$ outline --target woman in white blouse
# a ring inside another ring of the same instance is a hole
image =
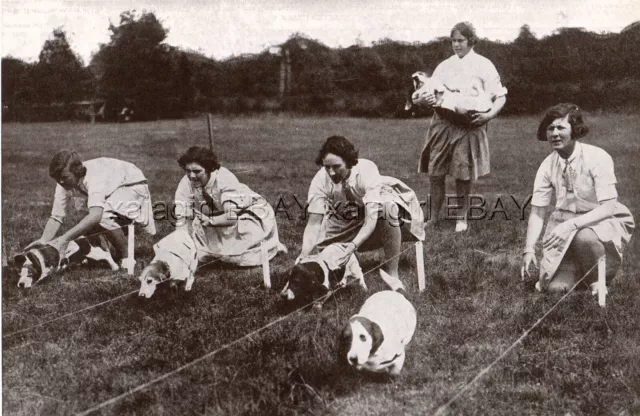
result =
[[[438,222],[445,195],[445,176],[449,175],[456,179],[456,192],[462,203],[462,215],[457,216],[456,231],[461,232],[468,230],[467,214],[472,181],[490,172],[490,162],[486,123],[497,116],[505,104],[507,91],[501,84],[500,77],[494,65],[486,58],[475,53],[473,49],[478,40],[475,30],[469,22],[462,22],[455,25],[451,31],[451,39],[454,55],[439,64],[432,75],[433,81],[445,86],[447,90],[461,92],[481,88],[481,93],[488,95],[492,103],[491,109],[484,112],[471,112],[463,116],[438,106],[434,93],[427,93],[423,98],[423,103],[434,107],[435,112],[431,122],[419,163],[419,172],[430,174],[431,194],[434,210],[432,214],[433,224]]]
[[[197,259],[201,261],[212,258],[240,266],[254,266],[262,264],[261,248],[264,243],[270,260],[279,252],[287,250],[280,242],[274,212],[270,204],[261,196],[239,181],[233,173],[221,166],[214,152],[206,148],[195,146],[188,149],[177,161],[185,173],[176,190],[175,196],[176,236],[193,236]],[[158,243],[158,248],[174,250],[175,236],[168,236]],[[191,241],[184,243],[185,253],[176,253],[181,257],[189,259],[193,254]]]
[[[535,264],[535,245],[542,231],[546,209],[555,194],[555,209],[549,219],[544,237],[539,281],[536,287],[542,291],[560,292],[569,290],[576,283],[576,276],[571,273],[557,273],[561,263],[572,257],[580,278],[590,271],[582,282],[593,285],[597,280],[597,268],[593,267],[602,256],[606,254],[607,280],[613,279],[621,262],[623,249],[629,241],[634,227],[634,221],[628,209],[617,200],[616,181],[613,162],[609,154],[600,148],[576,141],[588,134],[588,128],[584,123],[581,110],[575,104],[563,103],[552,107],[548,110],[539,126],[537,136],[540,141],[548,141],[553,151],[542,163],[536,175],[531,203],[532,207],[527,230],[526,243],[522,260],[522,278],[528,275],[531,264]]]
[[[424,225],[422,209],[414,192],[402,182],[392,177],[381,176],[376,165],[370,160],[358,158],[358,153],[352,143],[342,136],[332,136],[327,139],[321,148],[316,159],[316,164],[322,167],[312,180],[308,194],[308,222],[304,232],[302,248],[298,261],[321,250],[334,243],[344,243],[343,258],[334,262],[343,265],[356,250],[367,250],[383,247],[386,261],[382,268],[393,277],[398,277],[398,266],[402,234],[401,230],[405,228],[417,239],[424,240]]]

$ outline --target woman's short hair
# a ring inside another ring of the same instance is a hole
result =
[[[348,169],[354,166],[358,163],[358,152],[352,143],[343,136],[330,136],[322,146],[315,161],[318,166],[322,166],[324,157],[330,153],[339,156],[344,160]]]
[[[213,172],[221,167],[216,154],[211,150],[204,147],[194,146],[191,147],[182,155],[177,160],[181,168],[184,169],[187,164],[192,163],[197,163],[203,167],[208,172]]]
[[[540,123],[537,133],[537,139],[541,141],[547,141],[547,137],[546,132],[549,125],[555,120],[559,118],[562,119],[568,116],[568,121],[571,127],[571,139],[579,139],[585,136],[589,131],[589,129],[584,122],[582,112],[578,106],[572,103],[560,103],[549,108],[546,112],[544,117]]]
[[[476,33],[474,26],[469,22],[460,22],[455,25],[451,30],[450,36],[453,37],[455,31],[459,31],[461,35],[467,39],[469,46],[475,46],[479,39]]]
[[[63,149],[54,154],[49,166],[49,174],[53,179],[57,181],[59,180],[63,170],[67,167],[71,173],[80,178],[84,177],[86,174],[86,167],[83,165],[82,160],[78,153],[72,149]]]

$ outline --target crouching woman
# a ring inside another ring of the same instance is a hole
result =
[[[262,250],[263,244],[269,259],[273,258],[278,252],[287,250],[279,241],[274,211],[267,201],[244,184],[240,183],[233,173],[221,166],[215,153],[209,149],[195,146],[188,149],[177,161],[186,174],[179,183],[175,195],[176,217],[177,232],[188,230],[194,241],[198,261],[211,260],[218,260],[240,266],[256,266],[262,264]],[[168,235],[166,242],[173,241]],[[162,249],[163,241],[157,244]]]
[[[616,180],[612,158],[601,148],[579,142],[588,132],[581,110],[574,104],[562,103],[548,109],[538,128],[537,137],[539,141],[547,141],[553,151],[542,163],[536,175],[531,203],[532,207],[528,224],[525,247],[522,259],[521,276],[528,275],[531,264],[535,264],[535,245],[543,229],[546,209],[555,194],[555,208],[548,221],[544,237],[539,279],[536,288],[541,291],[560,292],[569,291],[581,277],[584,284],[592,285],[597,282],[597,261],[606,254],[606,277],[609,282],[615,275],[621,262],[624,248],[629,241],[634,227],[634,221],[628,209],[617,200]],[[560,273],[559,270],[571,270],[571,266],[561,268],[572,261],[577,273]]]
[[[398,278],[398,266],[401,249],[402,231],[406,229],[406,238],[423,241],[425,235],[423,213],[414,191],[398,179],[380,175],[377,166],[370,160],[358,158],[358,153],[353,144],[342,136],[332,136],[327,139],[321,148],[316,159],[316,164],[321,167],[311,182],[308,193],[308,221],[304,232],[302,247],[298,260],[320,251],[332,244],[339,243],[344,247],[343,256],[335,261],[336,265],[345,264],[353,253],[383,247],[385,259],[382,269],[394,278]]]

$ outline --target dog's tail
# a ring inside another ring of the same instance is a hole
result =
[[[398,291],[402,290],[402,291],[406,292],[406,288],[402,282],[398,277],[392,276],[383,270],[379,268],[380,275],[382,279],[387,285],[391,290]]]

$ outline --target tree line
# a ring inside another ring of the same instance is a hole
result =
[[[345,48],[331,48],[298,32],[277,48],[217,61],[194,51],[180,49],[165,43],[168,31],[153,13],[123,12],[117,25],[109,24],[110,42],[101,45],[86,66],[72,49],[62,28],[54,29],[50,39],[45,42],[37,62],[29,63],[9,56],[2,58],[2,86],[3,120],[31,121],[67,119],[81,117],[114,120],[126,109],[137,119],[179,118],[202,112],[233,114],[272,111],[287,111],[305,114],[334,114],[371,117],[410,116],[403,109],[413,72],[421,70],[431,73],[440,62],[452,55],[449,37],[443,37],[424,43],[412,43],[383,39],[370,46],[358,44]],[[506,43],[481,39],[475,49],[495,64],[509,93],[503,114],[539,113],[544,108],[560,101],[572,101],[588,110],[632,110],[640,107],[640,23],[636,21],[618,33],[597,34],[580,28],[562,28],[539,40],[525,24],[514,41]],[[418,110],[417,116],[426,114],[426,110]]]

